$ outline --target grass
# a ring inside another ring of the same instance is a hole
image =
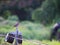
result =
[[[51,41],[45,40],[46,41],[42,41],[42,43],[45,43],[49,45],[60,45],[60,42],[55,40]]]
[[[37,41],[39,40],[25,40],[27,39],[23,40],[23,41],[22,45],[40,45],[38,44],[43,45],[60,45],[60,42],[55,40],[51,41],[47,40]],[[12,43],[14,44],[11,44],[7,42],[6,42],[3,40],[5,39],[0,37],[0,44],[3,45],[14,45],[15,42]]]
[[[42,43],[42,44],[48,44],[48,45],[60,45],[60,42],[54,40],[52,41],[47,40],[49,39],[50,36],[50,31],[51,31],[52,26],[48,26],[48,27],[46,27],[41,24],[34,23],[26,21],[20,23],[20,26],[18,27],[19,31],[21,31],[24,39],[28,39],[23,41],[22,45],[38,45],[38,44],[33,43],[34,41],[32,42],[30,40],[39,40],[41,44]],[[0,26],[0,33],[4,33],[5,34],[5,33],[9,33],[9,32],[15,31],[16,29],[15,27],[12,26],[14,25],[15,22],[13,22],[13,23],[11,22],[8,24],[3,26]],[[4,38],[0,38],[0,44],[2,44],[2,45],[13,45],[6,42],[4,42]],[[11,23],[13,24],[13,25],[11,25]],[[29,38],[30,40],[28,40]],[[28,40],[28,41],[27,41]],[[14,43],[13,44],[14,44]]]
[[[27,39],[23,40],[23,41],[22,45],[38,45],[34,43],[29,40],[25,40]],[[9,43],[4,41],[5,38],[1,38],[0,36],[0,44],[3,45],[13,45],[11,44]],[[14,40],[13,44],[14,45],[15,41]]]

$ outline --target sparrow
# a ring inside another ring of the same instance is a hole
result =
[[[13,26],[16,27],[20,24],[18,23],[17,23]]]

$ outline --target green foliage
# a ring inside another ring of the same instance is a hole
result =
[[[58,33],[60,33],[60,29],[59,28]]]
[[[47,28],[44,27],[43,25],[40,24],[33,23],[28,21],[25,21],[20,23],[20,26],[19,26],[19,31],[21,31],[23,35],[23,38],[25,38],[25,39],[37,39],[37,40],[46,40],[49,39],[50,36],[50,30]],[[3,27],[0,27],[0,33],[8,33],[9,32],[15,31],[16,29],[13,27],[13,24],[11,25],[10,24]],[[12,22],[12,23],[14,23]],[[44,31],[44,32],[43,32]]]
[[[12,15],[10,16],[9,16],[7,20],[8,20],[8,25],[9,25],[13,26],[17,21],[18,23],[18,17],[16,15]]]
[[[55,8],[56,10],[55,5],[53,1],[54,0],[50,1],[52,0],[47,0],[42,4],[41,8],[36,9],[33,13],[32,15],[32,19],[36,20],[34,21],[39,21],[39,22],[47,24],[52,23],[52,22],[55,17],[55,12],[56,12]]]
[[[11,13],[9,10],[7,10],[3,12],[3,16],[6,20],[8,17],[9,15],[10,17]]]
[[[50,30],[52,27],[53,26],[45,27],[41,24],[34,23],[27,21],[23,21],[25,22],[21,22],[19,28],[18,26],[19,31],[21,31],[23,35],[23,39],[29,39],[38,40],[42,40],[42,43],[50,45],[59,45],[60,43],[60,42],[56,41],[51,41],[53,42],[48,41],[48,40],[50,36],[50,31],[52,30]],[[1,25],[0,29],[0,33],[6,33],[15,31],[16,28],[12,27],[14,26],[7,25],[2,27]],[[31,42],[31,40],[26,41],[28,40],[23,40],[23,44],[21,45],[35,45],[35,43],[32,43],[35,41]],[[6,42],[4,42],[4,37],[2,40],[0,37],[0,44],[5,45],[3,44],[8,45],[12,45]],[[47,40],[47,41],[46,42],[46,40]],[[40,42],[41,44],[41,41]]]
[[[6,25],[4,26],[0,26],[0,33],[5,34],[9,32],[10,31],[11,31],[12,26]]]
[[[8,20],[14,21],[18,21],[18,17],[14,15],[10,16],[9,15]]]
[[[27,39],[36,39],[41,40],[45,40],[49,39],[50,35],[50,30],[49,29],[44,27],[43,25],[30,22],[21,22],[21,24],[19,28],[22,33],[23,33],[23,37]],[[21,25],[22,25],[22,26],[21,27]],[[43,31],[44,31],[44,32],[43,33]],[[27,36],[26,37],[26,35],[27,35]]]
[[[56,14],[56,16],[54,20],[53,19],[53,23],[60,22],[60,14]]]

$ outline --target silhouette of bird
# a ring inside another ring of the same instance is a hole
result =
[[[13,26],[16,27],[20,24],[18,23],[17,23]]]

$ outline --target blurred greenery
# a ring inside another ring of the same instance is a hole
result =
[[[60,2],[58,5],[58,1],[60,0],[45,0],[45,1],[40,8],[37,9],[33,11],[32,15],[32,19],[34,19],[34,20],[42,23],[43,24],[50,24],[54,22],[55,23],[60,21],[60,17],[59,19],[60,15],[59,11],[60,13],[58,6],[59,8]]]
[[[8,10],[7,10],[3,12],[3,16],[6,20],[11,14],[12,13]]]
[[[47,27],[44,27],[42,24],[33,23],[29,21],[23,21],[23,22],[20,22],[19,31],[21,31],[23,35],[23,38],[25,38],[25,39],[37,39],[37,40],[46,40],[50,38],[50,30]],[[13,27],[14,24],[12,24],[13,23],[13,21],[11,22],[12,23],[4,26],[0,27],[0,33],[5,33],[5,34],[9,32],[15,31],[15,28]],[[43,32],[43,31],[45,31]],[[11,24],[12,24],[12,25]]]
[[[8,16],[15,15],[19,18],[18,19],[23,21],[24,20],[31,20],[32,21],[33,20],[37,22],[41,23],[45,25],[48,24],[48,25],[54,23],[59,22],[60,20],[60,7],[59,9],[60,5],[60,2],[59,4],[60,0],[33,0],[32,3],[29,3],[32,5],[28,6],[27,4],[27,7],[22,7],[22,5],[19,9],[19,6],[16,2],[16,5],[10,6],[11,5],[13,4],[10,4],[10,3],[14,2],[9,0],[9,3],[6,1],[7,2],[3,3],[5,1],[1,1],[0,6],[1,6],[0,15],[0,16],[4,15],[2,16],[7,19],[8,18],[10,17]],[[16,1],[19,2],[19,0]],[[6,4],[9,4],[9,6],[8,5]],[[3,5],[3,6],[2,7],[2,5]],[[32,17],[32,18],[31,19],[31,17]],[[43,17],[44,17],[44,18],[43,19]]]
[[[10,20],[13,21],[18,21],[18,17],[16,16],[10,16],[7,18],[10,22]]]
[[[23,40],[23,41],[22,45],[40,45],[38,44],[45,45],[60,45],[60,42],[59,42],[55,40],[52,41],[52,42],[48,40],[39,41],[37,40]],[[0,37],[0,44],[3,45],[12,45],[12,44],[9,43],[4,41],[4,40],[5,39]],[[14,41],[13,45],[14,44],[15,43]],[[18,45],[20,45],[19,43]]]
[[[60,22],[60,0],[31,0],[32,2],[31,4],[31,2],[28,4],[26,4],[24,3],[30,2],[28,1],[26,2],[26,0],[23,0],[23,2],[25,5],[26,6],[22,6],[22,5],[20,7],[20,0],[14,1],[16,0],[10,1],[11,0],[7,1],[1,0],[0,3],[0,34],[7,34],[7,33],[15,31],[17,29],[13,26],[17,23],[16,22],[20,21],[20,24],[18,28],[20,32],[21,30],[24,39],[27,39],[32,40],[30,39],[35,40],[39,40],[45,43],[49,42],[47,43],[50,45],[59,45],[60,43],[59,42],[54,40],[54,41],[51,42],[47,40],[51,39],[50,38],[51,32],[53,30],[50,30],[54,27],[53,26],[56,22]],[[31,43],[28,41],[23,41],[23,45],[31,45],[29,44],[34,45],[36,44]],[[4,44],[9,45],[11,44],[8,44],[2,41],[3,39],[4,41],[4,37],[2,40],[0,37],[0,43],[2,43],[2,45]],[[59,33],[57,36],[58,38]],[[60,32],[60,30],[57,31]]]
[[[60,45],[60,42],[54,40],[51,42],[47,40],[48,41],[42,41],[43,43],[47,43],[49,45]]]

